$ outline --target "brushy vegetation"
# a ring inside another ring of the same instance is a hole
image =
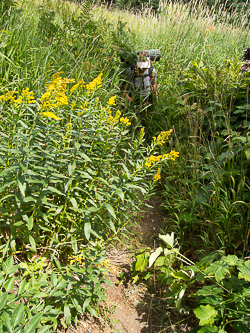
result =
[[[174,247],[173,234],[161,237],[168,249],[159,248],[158,252],[139,252],[134,267],[137,278],[158,278],[168,289],[169,304],[186,313],[194,313],[198,319],[194,332],[249,332],[249,326],[249,200],[249,73],[242,74],[240,70],[242,49],[249,44],[247,16],[215,10],[208,9],[204,4],[191,3],[187,5],[176,3],[161,4],[159,13],[155,14],[150,9],[134,14],[80,2],[47,0],[42,2],[3,0],[0,9],[0,104],[0,180],[1,267],[0,272],[0,332],[48,332],[77,323],[79,316],[87,311],[94,316],[98,313],[98,299],[104,300],[103,285],[108,267],[104,257],[107,245],[122,232],[126,235],[126,229],[130,221],[155,191],[161,196],[167,218],[164,233],[174,232],[180,244]],[[122,53],[132,54],[138,49],[161,48],[161,61],[153,65],[158,70],[159,97],[150,108],[128,104],[121,95],[119,90],[123,68],[128,65],[119,61]],[[190,298],[196,300],[198,305],[191,302],[186,306]],[[150,269],[145,273],[148,260]],[[216,251],[209,258],[209,251]],[[199,257],[206,254],[205,260]]]

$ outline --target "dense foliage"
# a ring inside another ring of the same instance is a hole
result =
[[[168,290],[169,307],[190,313],[198,318],[195,330],[217,332],[249,332],[249,295],[249,179],[249,72],[241,73],[242,49],[249,45],[246,15],[240,20],[236,10],[229,15],[213,6],[210,10],[202,3],[165,3],[157,15],[147,10],[139,15],[93,6],[90,2],[46,0],[42,2],[5,0],[1,2],[0,63],[0,181],[0,224],[1,228],[0,243],[1,258],[0,281],[0,331],[5,332],[48,332],[77,323],[80,314],[87,312],[94,316],[98,315],[98,300],[104,300],[103,283],[107,281],[106,272],[110,267],[105,259],[106,246],[122,232],[125,236],[130,222],[152,194],[157,192],[161,197],[167,223],[161,227],[167,235],[160,237],[167,244],[154,251],[149,249],[136,255],[134,267],[134,283],[138,278],[158,279]],[[161,60],[153,65],[157,70],[159,97],[152,105],[138,105],[129,103],[120,93],[123,70],[130,64],[121,61],[121,55],[127,54],[129,59],[138,49],[161,49]],[[176,247],[173,236],[173,231],[180,244]],[[194,298],[198,304],[185,304]],[[209,251],[216,251],[209,260]]]

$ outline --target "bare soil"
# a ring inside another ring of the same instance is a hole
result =
[[[185,321],[177,326],[171,323],[176,323],[181,320],[177,315],[170,311],[161,296],[161,291],[155,294],[155,288],[149,285],[143,283],[133,284],[130,279],[119,284],[119,273],[124,272],[129,276],[134,253],[139,249],[146,247],[156,248],[160,231],[164,224],[165,220],[164,214],[161,212],[159,202],[155,200],[151,205],[155,208],[147,208],[146,212],[140,214],[136,223],[133,224],[130,229],[132,233],[129,240],[123,236],[122,245],[110,248],[108,254],[109,270],[111,285],[107,287],[106,297],[107,297],[106,303],[100,305],[102,313],[100,318],[87,317],[82,320],[77,330],[73,329],[69,329],[67,333],[73,332],[80,333],[110,333],[114,332],[127,333],[134,333],[187,332],[191,329]]]

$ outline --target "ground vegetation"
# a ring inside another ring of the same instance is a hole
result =
[[[225,11],[216,7],[206,7],[206,3],[162,3],[158,14],[149,7],[138,13],[110,8],[89,2],[60,1],[3,0],[0,9],[0,225],[1,229],[0,240],[0,332],[51,332],[77,324],[80,317],[86,313],[94,317],[101,313],[100,304],[105,298],[104,284],[108,283],[107,271],[111,268],[105,257],[108,246],[117,244],[121,236],[129,238],[129,226],[153,195],[160,197],[165,216],[156,248],[141,249],[135,253],[131,273],[127,275],[133,282],[148,281],[152,292],[162,287],[162,314],[168,301],[167,311],[176,311],[184,315],[183,320],[192,317],[193,332],[249,332],[249,234],[249,163],[250,157],[249,134],[249,72],[241,72],[243,49],[249,45],[248,18],[244,13],[239,17],[237,10]],[[159,98],[153,98],[153,103],[139,106],[129,103],[120,93],[122,74],[128,63],[120,61],[125,52],[128,60],[140,49],[157,49],[161,50],[161,60],[153,65],[157,69]],[[171,326],[166,325],[164,331],[171,332]]]

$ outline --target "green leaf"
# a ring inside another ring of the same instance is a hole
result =
[[[122,202],[124,202],[124,193],[120,188],[116,190],[116,194],[121,198]]]
[[[170,236],[170,234],[164,235],[159,235],[160,240],[161,239],[168,245],[172,248],[173,248],[174,244],[174,233],[172,232]]]
[[[91,298],[92,297],[87,297],[89,298],[86,298],[83,304],[83,314],[85,311],[86,307],[90,304]]]
[[[23,197],[25,197],[26,183],[24,177],[18,177],[18,186]]]
[[[44,326],[37,331],[37,333],[45,333],[49,332],[49,329],[53,326],[51,325],[46,325]]]
[[[213,324],[214,322],[214,318],[217,316],[218,312],[213,307],[208,304],[209,305],[204,306],[202,305],[195,309],[194,312],[197,318],[200,319],[199,325],[203,326],[207,324]]]
[[[239,272],[240,270],[238,277],[239,279],[243,279],[249,282],[250,282],[250,260],[249,260],[239,265],[238,266]]]
[[[74,198],[70,198],[70,200],[72,204],[75,209],[78,209],[78,205],[76,199]]]
[[[91,160],[87,155],[80,151],[78,151],[78,153],[85,161],[92,162]]]
[[[68,165],[68,171],[70,177],[71,175],[75,169],[76,167],[76,162],[74,161],[73,163]]]
[[[57,277],[54,271],[52,271],[51,274],[51,283],[54,288],[56,286],[58,281],[57,278]]]
[[[3,309],[7,300],[8,294],[8,292],[2,293],[4,292],[0,291],[0,310]]]
[[[48,186],[47,190],[52,191],[50,192],[58,194],[64,196],[65,196],[65,194],[57,189],[51,186]]]
[[[22,321],[24,314],[24,303],[19,303],[15,309],[14,310],[12,316],[11,323],[14,328],[19,325]]]
[[[93,308],[89,305],[88,304],[87,309],[88,309],[90,314],[94,317],[97,317],[97,314],[94,308]]]
[[[106,203],[104,205],[107,209],[111,216],[113,216],[116,220],[116,215],[113,208],[110,204]]]
[[[218,333],[218,328],[216,326],[206,325],[200,329],[197,333]],[[223,332],[225,332],[224,329]]]
[[[91,224],[90,222],[86,222],[84,225],[84,233],[87,240],[89,240],[91,231]]]
[[[26,282],[24,278],[22,281],[21,279],[21,281],[18,288],[18,295],[22,294],[25,290],[25,284]]]
[[[4,282],[4,287],[6,291],[6,292],[10,292],[12,289],[13,291],[15,278],[14,275],[11,279],[7,279],[5,283]]]
[[[77,254],[77,242],[75,237],[73,235],[71,238],[72,245],[73,251],[74,249],[75,254]]]
[[[30,234],[29,236],[29,241],[31,246],[34,251],[36,251],[36,244],[34,239]]]
[[[35,332],[36,329],[43,315],[43,313],[38,313],[40,314],[37,314],[29,320],[29,321],[26,325],[26,326],[23,332],[26,333],[31,333]]]
[[[83,314],[83,313],[82,309],[77,300],[77,299],[71,296],[70,298],[71,298],[72,303],[76,309],[79,313]]]
[[[213,272],[214,272],[215,278],[217,282],[219,282],[223,279],[224,279],[227,274],[231,272],[230,271],[228,264],[226,263],[222,260],[218,261],[213,263],[203,271],[207,274]]]
[[[150,255],[149,262],[149,268],[150,268],[158,257],[163,251],[163,248],[162,247],[158,247],[155,251],[156,252],[154,252]]]
[[[68,325],[69,327],[71,323],[71,312],[69,306],[66,304],[64,307],[64,315],[66,322]]]
[[[2,263],[2,268],[5,274],[7,275],[13,266],[14,262],[13,260],[13,256],[11,256],[7,258],[7,260]]]

